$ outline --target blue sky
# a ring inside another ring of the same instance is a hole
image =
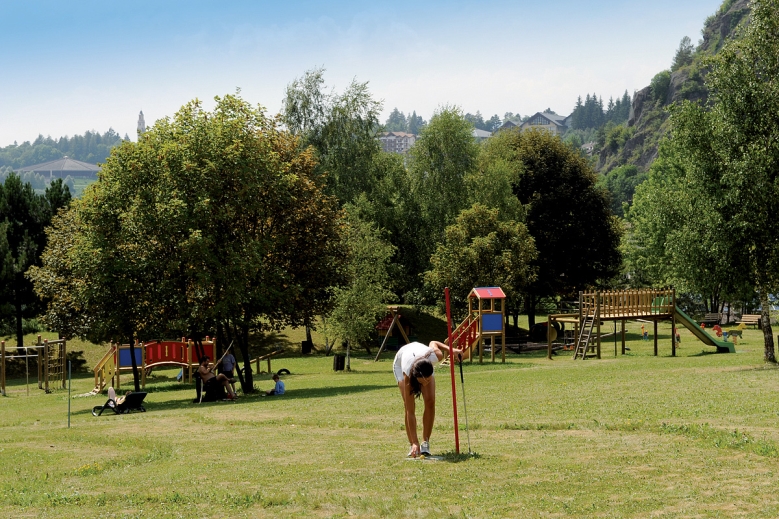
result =
[[[313,67],[325,66],[327,84],[341,91],[353,78],[368,82],[375,98],[383,100],[385,117],[394,107],[429,118],[437,107],[447,104],[460,106],[465,112],[481,111],[485,118],[508,111],[528,115],[548,107],[561,114],[569,114],[578,96],[595,92],[607,99],[645,87],[656,73],[668,67],[683,35],[697,43],[705,18],[717,11],[721,0],[588,1],[584,0],[450,2],[432,1],[357,2],[267,1],[66,1],[0,0],[0,146],[34,139],[39,133],[56,137],[112,128],[134,139],[138,113],[143,109],[147,123],[175,113],[181,105],[196,97],[212,106],[212,97],[241,90],[243,98],[277,113],[287,84]]]

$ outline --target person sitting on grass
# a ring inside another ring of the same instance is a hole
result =
[[[198,369],[198,373],[203,383],[203,391],[207,392],[206,390],[209,385],[220,384],[225,387],[228,393],[228,400],[234,400],[237,398],[230,385],[235,383],[235,379],[229,378],[222,373],[215,375],[208,367],[210,359],[207,355],[200,358],[200,365]]]
[[[271,377],[274,380],[275,384],[274,388],[264,392],[263,396],[268,395],[268,396],[273,395],[283,395],[285,392],[285,386],[284,382],[280,380],[279,374],[275,374]]]

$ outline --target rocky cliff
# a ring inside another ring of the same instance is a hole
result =
[[[691,63],[682,66],[671,72],[666,70],[657,75],[670,73],[670,79],[667,83],[653,80],[653,84],[667,84],[667,91],[664,96],[650,85],[636,92],[634,96],[629,119],[627,123],[630,136],[617,151],[605,147],[600,152],[597,168],[604,174],[616,167],[626,164],[636,165],[643,170],[647,170],[656,157],[659,143],[668,128],[668,113],[666,109],[668,105],[684,100],[705,103],[708,97],[708,92],[704,83],[706,72],[704,59],[717,53],[728,39],[737,38],[743,24],[747,22],[750,9],[748,0],[725,0],[717,12],[705,21],[702,33],[703,37],[692,57]]]

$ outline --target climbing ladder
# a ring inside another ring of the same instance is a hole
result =
[[[577,339],[573,359],[592,357],[597,355],[594,345],[591,343],[594,336],[593,331],[596,320],[595,312],[591,312],[590,306],[585,306],[582,310],[582,315],[579,336]]]

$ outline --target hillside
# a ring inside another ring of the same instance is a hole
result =
[[[629,119],[626,125],[618,130],[626,137],[618,140],[619,146],[605,144],[600,151],[597,167],[603,174],[619,166],[630,164],[646,171],[656,157],[659,143],[668,128],[668,106],[673,103],[687,100],[705,103],[708,97],[708,92],[704,83],[706,69],[703,63],[706,57],[716,54],[727,40],[738,37],[740,27],[747,21],[750,9],[748,0],[725,0],[715,14],[706,19],[702,33],[702,39],[689,56],[685,56],[680,47],[671,69],[659,72],[653,79],[650,85],[638,91],[634,95]]]

